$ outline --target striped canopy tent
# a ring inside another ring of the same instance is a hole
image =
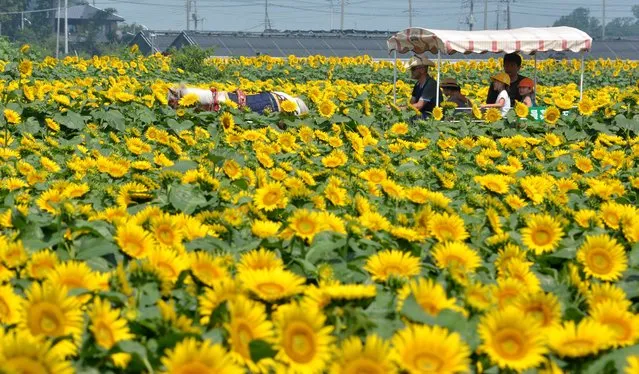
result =
[[[429,52],[437,55],[438,59],[437,70],[437,80],[439,89],[441,57],[442,54],[451,55],[458,53],[466,54],[475,53],[507,53],[518,52],[535,56],[535,79],[536,77],[536,52],[569,51],[582,54],[581,64],[580,92],[583,97],[583,81],[584,53],[590,51],[592,46],[592,38],[586,33],[578,29],[569,27],[559,27],[537,28],[528,27],[524,28],[505,30],[492,30],[470,31],[442,30],[419,28],[410,28],[393,35],[387,42],[389,53],[394,52],[396,60],[398,53],[406,53],[411,52],[418,54]],[[437,95],[437,105],[439,105],[439,95]]]

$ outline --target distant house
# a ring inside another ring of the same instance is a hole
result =
[[[118,22],[123,22],[125,19],[117,15],[87,4],[68,7],[67,13],[69,29],[69,40],[72,42],[84,42],[91,34],[95,41],[103,42],[108,40],[109,35],[116,33]],[[54,19],[54,24],[56,24],[59,17],[61,29],[63,29],[65,14],[62,10],[59,16],[57,10]]]

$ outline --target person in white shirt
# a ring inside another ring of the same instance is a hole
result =
[[[481,108],[492,108],[490,107],[499,108],[500,110],[503,118],[511,108],[511,104],[509,95],[507,90],[510,83],[510,78],[508,74],[503,72],[497,74],[491,78],[494,90],[499,92],[498,96],[494,104],[482,104]]]

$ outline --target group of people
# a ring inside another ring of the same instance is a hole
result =
[[[491,85],[488,91],[486,103],[482,104],[480,108],[498,108],[504,116],[517,102],[521,102],[529,107],[535,106],[534,83],[531,79],[523,76],[519,73],[523,61],[521,56],[515,52],[504,55],[503,62],[503,71],[491,77]],[[436,65],[425,56],[414,56],[409,63],[411,78],[417,80],[412,92],[410,103],[415,109],[420,111],[423,119],[428,117],[437,104],[437,81],[428,74],[428,68]],[[439,102],[448,101],[456,104],[457,108],[471,108],[473,103],[461,93],[461,88],[454,78],[445,78],[440,83]]]

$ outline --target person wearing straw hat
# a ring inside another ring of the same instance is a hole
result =
[[[411,78],[417,80],[411,95],[410,104],[417,110],[421,112],[423,118],[430,116],[431,112],[435,108],[437,99],[437,81],[432,78],[428,73],[428,67],[435,66],[435,63],[424,56],[413,56],[410,60],[408,64],[411,74]],[[442,96],[440,90],[440,99]]]
[[[446,102],[451,102],[456,104],[458,108],[469,108],[473,106],[469,99],[464,96],[461,92],[461,89],[457,82],[455,78],[446,78],[441,81],[440,86],[446,98]]]
[[[511,107],[511,103],[510,98],[508,92],[508,88],[511,82],[508,73],[501,72],[491,77],[492,83],[492,88],[499,93],[495,103],[488,103],[481,106],[483,108],[500,108],[502,116],[505,116]]]

